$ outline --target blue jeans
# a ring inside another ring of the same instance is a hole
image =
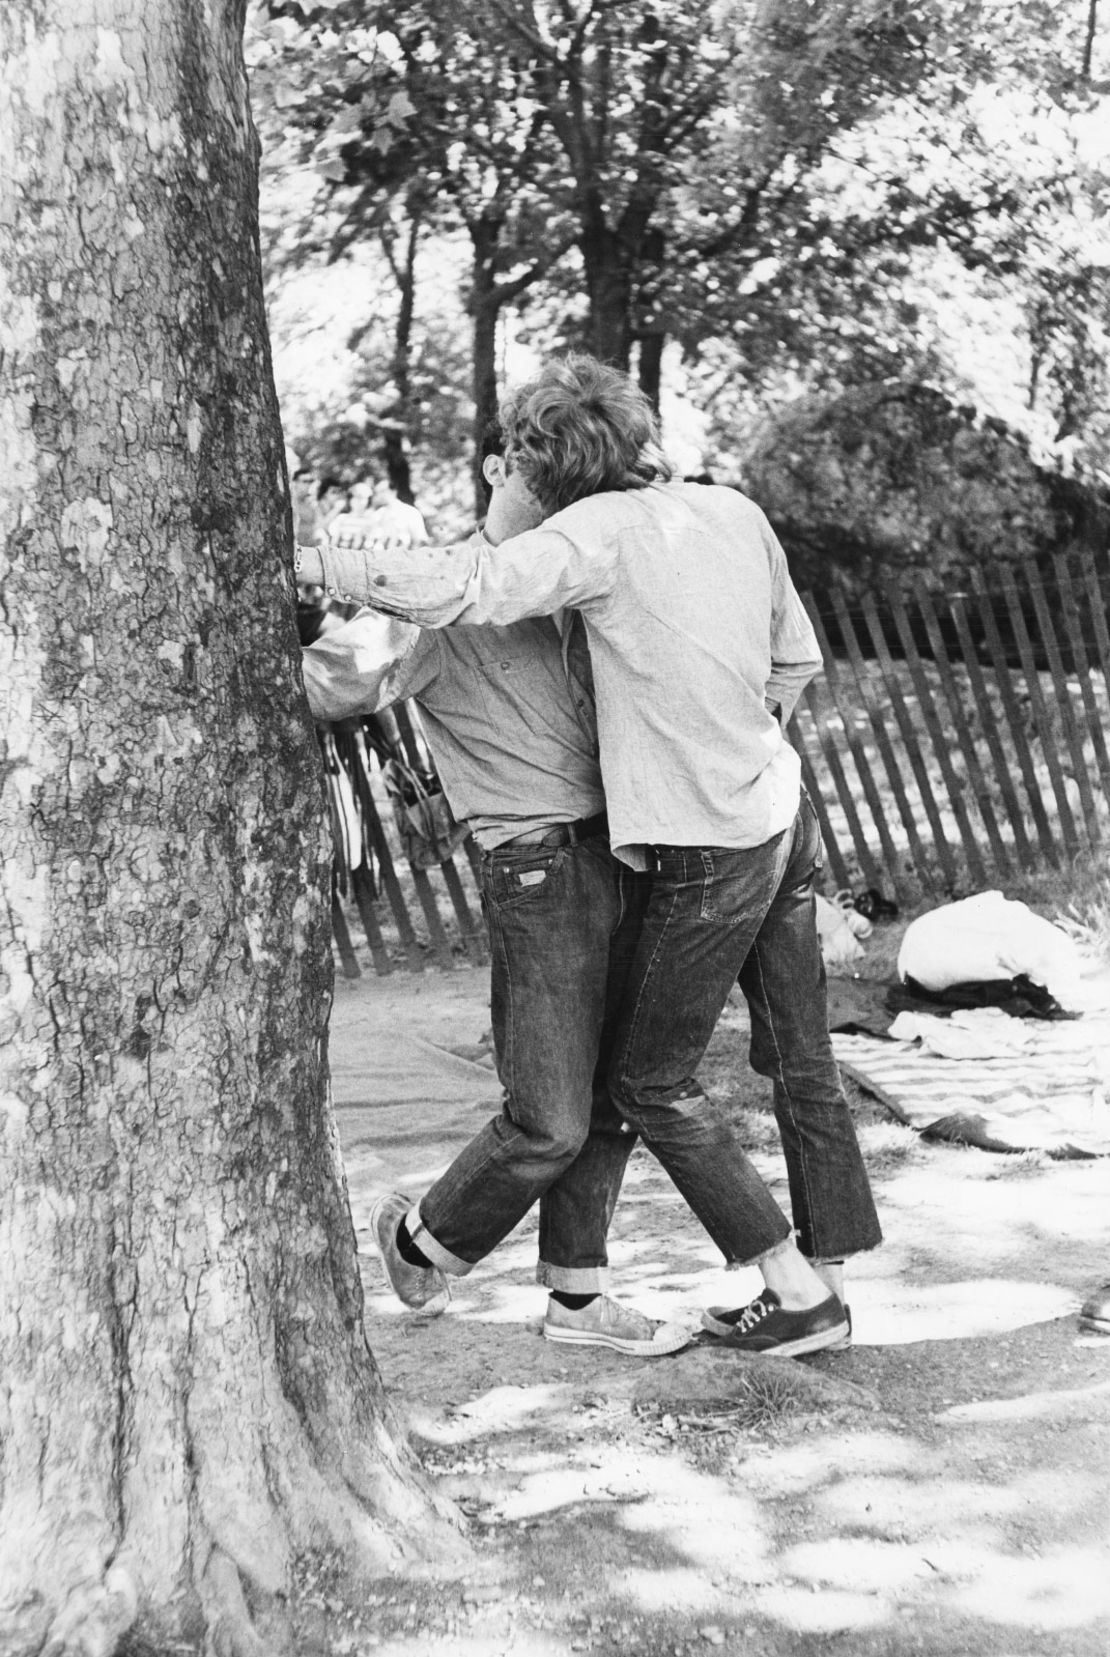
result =
[[[640,914],[634,957],[628,971],[628,1000],[616,1035],[610,1083],[616,1104],[651,1149],[730,1263],[749,1263],[788,1237],[793,1229],[753,1166],[729,1117],[706,1097],[693,1076],[737,979],[751,1009],[751,1065],[774,1082],[773,1100],[787,1167],[794,1226],[802,1253],[815,1260],[837,1259],[878,1245],[881,1231],[828,1033],[825,974],[816,925],[814,882],[821,860],[820,834],[812,805],[804,795],[793,827],[754,849],[655,847],[653,879],[647,893],[637,891]]]
[[[605,1084],[611,1041],[623,987],[611,964],[630,961],[630,953],[617,947],[628,917],[628,894],[640,879],[614,860],[607,841],[600,836],[569,847],[506,846],[482,857],[482,897],[491,946],[491,1008],[497,1068],[506,1094],[501,1112],[478,1133],[420,1201],[410,1229],[424,1255],[450,1274],[463,1275],[496,1246],[540,1200],[538,1282],[555,1289],[584,1294],[603,1290],[607,1281],[607,1234],[635,1136],[614,1107]]]

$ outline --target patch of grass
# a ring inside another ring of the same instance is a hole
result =
[[[772,1112],[740,1107],[730,1111],[730,1115],[738,1130],[748,1153],[777,1153],[782,1145],[777,1122]]]
[[[1069,934],[1085,952],[1101,962],[1110,963],[1110,876],[1103,857],[1096,862],[1092,856],[1081,856],[1063,870],[1027,875],[1005,887],[1004,896],[1021,901]]]
[[[680,1415],[671,1410],[658,1412],[656,1427],[664,1437],[673,1437],[676,1431],[706,1433],[766,1430],[788,1417],[813,1410],[813,1400],[800,1389],[790,1368],[778,1359],[738,1365],[737,1394],[726,1401],[718,1399],[701,1405],[693,1400]]]
[[[1072,901],[1063,912],[1055,917],[1056,922],[1090,957],[1110,965],[1110,877],[1103,880],[1097,889],[1089,893],[1079,902]]]
[[[745,1430],[764,1429],[787,1417],[812,1407],[812,1401],[803,1398],[790,1375],[776,1368],[772,1359],[756,1367],[744,1376],[744,1390],[725,1413],[732,1425]]]
[[[913,1129],[902,1124],[888,1121],[859,1125],[858,1137],[868,1171],[872,1176],[897,1171],[909,1161],[925,1155],[920,1137]]]
[[[1051,1159],[1046,1152],[1039,1150],[1030,1150],[1001,1156],[996,1165],[985,1175],[988,1180],[1018,1179],[1040,1173],[1051,1164]]]

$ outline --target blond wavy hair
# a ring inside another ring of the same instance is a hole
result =
[[[574,353],[550,362],[536,375],[509,392],[498,409],[505,466],[518,471],[548,515],[583,498],[606,491],[627,490],[670,478],[674,472],[662,449],[657,419],[645,395],[624,373],[585,353]]]

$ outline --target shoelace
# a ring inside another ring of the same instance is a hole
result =
[[[761,1299],[757,1298],[746,1307],[739,1320],[737,1327],[739,1332],[746,1332],[769,1314],[771,1308]]]

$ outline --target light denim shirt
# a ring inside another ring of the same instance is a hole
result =
[[[804,687],[822,666],[817,639],[788,572],[784,553],[761,509],[734,489],[696,484],[670,483],[588,497],[554,515],[536,529],[491,547],[480,533],[451,547],[337,549],[321,548],[327,588],[432,628],[457,623],[502,625],[569,607],[579,610],[585,621],[594,675],[602,768],[614,851],[633,867],[644,867],[646,847],[657,844],[741,848],[759,845],[792,824],[800,798],[800,763],[782,731]]]
[[[467,822],[480,846],[488,850],[521,833],[597,815],[604,807],[588,662],[575,662],[568,682],[559,630],[551,619],[528,620],[508,627],[477,627],[430,633],[365,609],[302,651],[302,669],[310,707],[316,719],[334,721],[381,710],[406,697],[416,701],[442,786],[456,819]]]

